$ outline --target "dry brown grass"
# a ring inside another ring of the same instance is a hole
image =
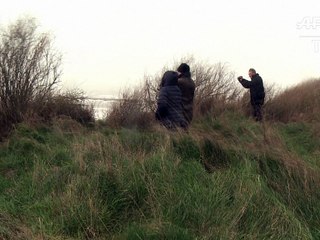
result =
[[[320,119],[320,79],[312,79],[301,83],[293,87],[291,87],[283,91],[278,94],[271,100],[266,109],[267,113],[268,119],[285,122],[294,121],[310,121],[314,120],[319,121]]]
[[[149,107],[146,105],[145,96],[142,88],[137,88],[133,90],[126,89],[122,93],[119,101],[113,103],[110,110],[107,115],[106,121],[108,126],[115,128],[127,127],[130,128],[136,127],[140,129],[148,129],[152,124],[154,120],[154,114],[150,111],[148,111]]]
[[[33,235],[32,230],[23,224],[13,219],[5,213],[1,213],[0,216],[1,229],[0,236],[0,240],[17,240],[22,239],[20,240],[27,239],[44,239]]]
[[[94,111],[93,106],[88,105],[84,102],[85,100],[85,96],[83,92],[78,90],[73,90],[68,92],[62,93],[58,93],[52,94],[46,98],[44,102],[35,102],[33,103],[31,115],[36,115],[42,119],[46,121],[50,121],[54,118],[60,117],[64,117],[64,118],[68,117],[82,124],[86,124],[91,123],[95,121],[94,116]]]
[[[82,92],[74,90],[66,93],[53,93],[49,95],[42,101],[35,101],[30,104],[30,107],[24,117],[23,123],[35,127],[44,124],[48,124],[54,128],[61,129],[67,132],[78,132],[82,129],[81,125],[92,126],[95,121],[93,106],[87,105],[84,101],[85,98]],[[4,141],[18,123],[15,124],[8,122],[6,118],[2,115],[0,110],[0,141]]]

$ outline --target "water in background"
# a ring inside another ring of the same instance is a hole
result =
[[[111,95],[101,95],[99,96],[90,98],[90,97],[85,101],[87,105],[92,105],[94,109],[95,114],[95,118],[96,120],[100,119],[104,119],[107,115],[111,108],[112,104],[113,104],[118,101],[117,98]]]

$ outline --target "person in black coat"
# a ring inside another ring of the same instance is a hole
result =
[[[192,78],[191,77],[190,67],[186,63],[182,63],[177,69],[178,73],[180,73],[179,76],[178,81],[178,85],[181,91],[182,95],[183,114],[188,124],[190,124],[193,118],[193,102],[195,90],[195,84]]]
[[[241,76],[238,77],[239,82],[241,83],[243,87],[251,89],[250,90],[250,101],[252,106],[252,110],[253,116],[254,117],[256,121],[262,121],[262,107],[264,103],[265,95],[264,87],[262,78],[260,77],[258,73],[256,73],[255,69],[251,68],[250,67],[248,75],[251,79],[251,81],[249,81],[245,79]]]
[[[164,73],[161,83],[162,87],[161,85],[160,91],[157,102],[156,119],[160,121],[166,128],[171,129],[175,129],[178,127],[186,128],[186,122],[183,116],[182,110],[182,94],[180,89],[178,86],[178,73],[173,71],[168,71]]]

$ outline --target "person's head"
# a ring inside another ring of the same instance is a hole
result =
[[[248,74],[251,79],[254,75],[256,75],[256,70],[252,68],[250,68]]]
[[[163,76],[161,82],[162,82],[162,86],[170,86],[177,85],[178,83],[178,73],[174,71],[166,71]]]
[[[189,65],[185,63],[181,63],[179,67],[177,68],[177,72],[181,73],[180,74],[180,75],[189,77],[191,76],[190,69]]]

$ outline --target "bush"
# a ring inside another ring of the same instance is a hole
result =
[[[164,67],[161,72],[156,74],[153,76],[144,76],[144,83],[143,92],[145,96],[144,102],[145,100],[147,106],[150,106],[149,110],[154,112],[156,105],[160,82],[161,82],[162,74],[169,69],[176,70],[182,61],[191,66],[191,75],[196,85],[194,103],[194,111],[195,115],[202,115],[217,110],[217,113],[221,111],[223,104],[224,108],[229,103],[238,99],[241,94],[241,90],[235,80],[233,72],[229,70],[227,64],[221,63],[211,64],[201,61],[196,61],[194,57],[191,56],[182,58],[178,61],[175,61],[171,67]]]
[[[176,70],[181,62],[185,62],[190,65],[192,77],[196,85],[194,103],[194,116],[200,116],[209,113],[219,114],[230,108],[235,109],[236,107],[235,103],[241,94],[240,86],[235,82],[234,73],[229,70],[226,64],[219,63],[211,65],[203,62],[198,62],[192,57],[187,57],[175,62],[171,67],[165,67],[158,73],[152,76],[144,76],[142,83],[142,85],[132,90],[126,90],[121,93],[121,101],[114,103],[107,117],[107,121],[110,126],[117,127],[128,127],[137,126],[141,128],[149,127],[153,123],[154,113],[156,109],[160,83],[164,72],[170,69]]]
[[[294,121],[310,121],[314,120],[319,121],[320,119],[320,79],[311,79],[311,80],[301,83],[295,86],[289,88],[281,92],[274,97],[266,107],[268,119],[285,122]]]
[[[91,123],[95,121],[94,116],[94,111],[93,107],[84,103],[86,98],[83,92],[78,90],[73,90],[68,92],[62,93],[58,93],[52,94],[47,96],[44,102],[33,102],[31,115],[36,115],[45,121],[50,121],[54,118],[59,117],[68,117],[82,124],[87,124]]]
[[[51,93],[54,87],[58,83],[60,76],[60,70],[61,56],[56,52],[52,48],[50,35],[46,33],[38,33],[36,24],[34,19],[27,18],[21,19],[12,24],[6,29],[2,29],[0,34],[0,114],[0,134],[3,135],[9,131],[12,125],[21,122],[30,108],[31,103],[36,100],[40,102],[49,94]]]
[[[120,98],[119,102],[114,102],[107,116],[106,121],[109,126],[115,128],[126,127],[130,128],[135,127],[142,129],[146,129],[150,127],[154,119],[154,115],[150,110],[149,112],[144,99],[144,93],[140,90],[136,89],[132,91],[128,90],[123,91]]]

